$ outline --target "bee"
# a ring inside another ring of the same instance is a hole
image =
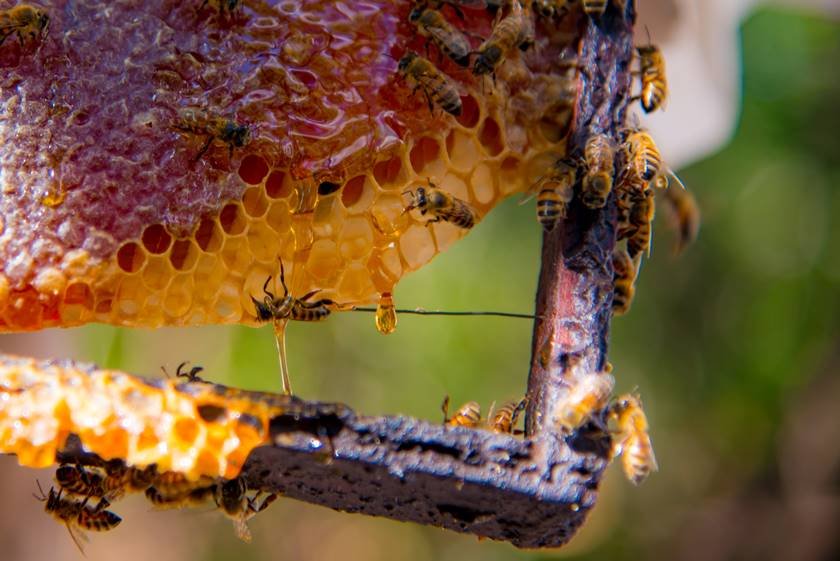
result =
[[[211,478],[203,475],[196,480],[189,480],[183,473],[174,471],[166,471],[156,475],[152,480],[151,485],[153,487],[164,496],[177,496],[184,495],[194,490],[211,486],[215,481]]]
[[[615,383],[614,376],[605,372],[597,372],[580,375],[573,382],[567,394],[561,402],[557,405],[554,417],[560,427],[569,431],[573,431],[583,425],[589,420],[594,418],[594,414],[601,410],[605,407]]]
[[[123,487],[131,491],[136,492],[143,491],[149,487],[158,476],[156,465],[153,464],[144,468],[129,467],[119,460],[114,460],[107,463],[104,468],[108,478],[113,478],[122,482]]]
[[[56,471],[55,476],[56,481],[61,489],[67,492],[88,497],[98,497],[113,501],[122,497],[125,493],[126,487],[125,482],[121,477],[108,475],[103,476],[79,465],[65,465],[60,466]]]
[[[238,538],[247,543],[251,541],[251,533],[246,524],[247,520],[264,510],[279,496],[275,493],[269,494],[258,504],[259,494],[252,499],[247,497],[247,486],[243,477],[230,480],[218,482],[214,490],[214,499],[217,505],[233,522],[235,532]]]
[[[538,180],[534,188],[538,190],[536,209],[538,221],[547,232],[553,230],[559,220],[566,218],[567,205],[573,200],[577,170],[575,166],[565,160],[557,160],[549,173]]]
[[[473,66],[473,74],[482,75],[493,73],[505,56],[517,47],[524,51],[534,42],[533,27],[530,14],[523,9],[518,0],[510,0],[511,9],[509,14],[498,22],[494,27],[489,38],[483,42],[478,51],[478,55]]]
[[[408,18],[416,26],[420,34],[428,38],[447,56],[463,68],[469,66],[469,56],[471,47],[466,37],[450,23],[446,19],[440,11],[425,8],[421,6],[412,10]]]
[[[23,46],[27,35],[31,40],[40,37],[42,40],[46,34],[50,20],[49,16],[43,9],[27,4],[20,4],[7,10],[0,11],[0,45],[2,45],[9,36],[13,34],[17,34],[20,45]]]
[[[198,161],[207,151],[212,143],[216,140],[223,142],[228,145],[230,158],[232,158],[234,149],[244,147],[250,142],[251,132],[248,125],[238,123],[232,120],[197,109],[184,109],[179,112],[177,121],[173,128],[185,132],[207,136],[207,140],[193,161]]]
[[[200,366],[194,366],[187,372],[182,369],[190,363],[186,361],[179,364],[176,370],[175,377],[178,378],[185,378],[188,383],[198,383],[205,381],[197,375],[205,369]],[[170,377],[168,371],[162,366],[161,369],[167,377]]]
[[[629,255],[634,261],[644,252],[649,257],[650,252],[652,223],[655,211],[654,193],[648,189],[641,196],[637,195],[632,197],[633,203],[629,214],[627,227],[619,228],[618,239],[627,239],[627,250]]]
[[[198,9],[199,11],[208,6],[212,9],[217,11],[221,14],[225,13],[232,14],[239,3],[239,0],[204,0]]]
[[[390,292],[386,292],[381,295],[375,314],[375,323],[377,330],[381,333],[386,335],[394,332],[397,325],[397,316],[392,296]]]
[[[615,150],[611,141],[606,135],[597,134],[589,137],[584,148],[584,158],[587,172],[582,181],[582,202],[589,208],[601,208],[605,205],[613,184]]]
[[[614,442],[612,454],[614,457],[621,453],[623,470],[627,479],[636,485],[641,484],[651,472],[659,470],[648,431],[647,419],[638,396],[630,395],[623,395],[611,407],[608,414],[608,418],[615,421],[618,427],[619,436]]]
[[[146,489],[144,494],[149,501],[159,509],[171,509],[202,505],[213,497],[215,487],[211,485],[185,489],[178,492],[165,492],[153,486]]]
[[[674,255],[679,254],[696,239],[700,225],[700,212],[695,197],[686,189],[667,189],[664,193],[665,208],[671,228],[677,232],[677,238],[674,247]]]
[[[50,488],[48,495],[45,495],[38,481],[38,488],[40,495],[34,495],[36,499],[45,503],[45,511],[60,521],[64,523],[73,541],[79,550],[84,554],[84,550],[78,538],[87,540],[83,533],[76,533],[82,530],[101,531],[111,530],[121,523],[122,519],[114,513],[105,509],[108,503],[103,499],[95,506],[88,506],[89,496],[80,501],[66,497],[62,497],[62,489],[56,492],[54,488]]]
[[[665,60],[661,51],[657,46],[651,44],[636,48],[640,58],[640,69],[639,74],[641,82],[641,93],[632,99],[640,99],[644,112],[649,113],[663,106],[668,96],[668,88],[665,69]]]
[[[414,84],[413,91],[422,90],[427,100],[430,112],[433,112],[434,103],[438,105],[446,112],[456,117],[461,115],[462,109],[462,102],[457,88],[450,78],[435,67],[433,63],[414,52],[409,51],[401,59],[398,64],[398,71],[410,84]]]
[[[444,425],[474,428],[480,424],[481,420],[480,405],[474,401],[470,401],[463,405],[456,411],[452,417],[448,417],[449,403],[449,396],[446,396],[441,406],[441,409],[444,415]]]
[[[338,305],[332,299],[324,298],[311,302],[307,301],[320,290],[311,291],[300,298],[293,297],[289,292],[285,282],[284,266],[281,259],[280,264],[280,280],[284,293],[280,299],[267,289],[272,277],[268,277],[263,286],[264,297],[262,303],[252,296],[257,320],[262,322],[273,321],[275,333],[275,338],[280,362],[283,393],[287,395],[292,394],[285,347],[285,327],[288,320],[307,321],[311,322],[324,320]]]
[[[490,426],[495,432],[511,434],[520,414],[524,409],[527,401],[523,399],[518,403],[511,401],[502,406],[495,414],[488,416],[491,417]]]
[[[251,299],[254,304],[257,320],[263,322],[273,320],[286,320],[290,319],[298,321],[320,321],[326,318],[337,305],[333,300],[325,298],[310,302],[306,301],[320,291],[316,289],[299,298],[292,297],[286,285],[284,267],[281,259],[280,264],[280,280],[284,292],[282,297],[278,297],[268,290],[268,285],[272,279],[271,275],[267,278],[263,286],[264,297],[262,303],[251,295]]]
[[[413,209],[419,209],[422,216],[428,214],[433,217],[426,224],[445,221],[464,229],[470,229],[474,226],[477,219],[477,213],[468,203],[438,188],[429,179],[428,184],[430,188],[417,187],[415,191],[407,190],[402,193],[410,196],[410,204],[404,209],[403,214]]]
[[[593,18],[602,16],[605,13],[609,0],[583,0],[583,6],[584,12],[588,15]]]
[[[614,272],[612,310],[615,315],[621,315],[625,314],[629,311],[634,295],[635,290],[636,270],[634,263],[626,250],[616,248],[613,253],[612,260]]]
[[[662,167],[662,157],[652,137],[645,130],[633,129],[627,134],[622,147],[627,164],[627,170],[631,175],[630,182],[641,182],[643,188],[647,189],[650,182],[658,176]]]

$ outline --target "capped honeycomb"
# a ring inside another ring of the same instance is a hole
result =
[[[85,449],[105,459],[120,459],[130,466],[145,467],[155,463],[159,471],[178,471],[194,481],[202,476],[232,478],[238,475],[248,455],[254,447],[270,443],[269,422],[275,416],[299,413],[304,402],[288,396],[241,391],[203,382],[186,383],[174,380],[150,380],[67,361],[40,362],[33,359],[1,356],[0,364],[0,453],[14,453],[21,465],[36,468],[51,467],[70,434],[77,435]]]
[[[306,0],[244,2],[229,16],[198,8],[199,2],[168,0],[141,3],[82,0],[71,3],[40,1],[51,17],[48,35],[37,45],[6,41],[0,54],[0,331],[17,331],[100,322],[130,326],[256,323],[251,295],[259,297],[269,274],[276,294],[280,258],[294,296],[320,289],[319,296],[349,305],[373,302],[467,233],[446,221],[428,226],[417,211],[408,212],[405,191],[433,180],[439,187],[470,204],[481,218],[506,196],[529,187],[564,150],[564,138],[577,91],[575,31],[580,15],[537,23],[537,45],[502,62],[494,76],[475,76],[429,47],[407,20],[413,2],[381,0],[357,3]],[[455,82],[463,108],[457,117],[433,107],[397,73],[397,60],[410,50],[425,54]],[[201,153],[208,136],[178,129],[178,115],[187,108],[249,126],[250,142],[234,149],[217,138]],[[490,32],[494,16],[486,10],[470,10],[462,20],[449,5],[443,7],[445,18],[466,33],[474,50]]]

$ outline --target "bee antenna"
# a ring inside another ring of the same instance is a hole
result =
[[[652,45],[652,41],[648,26],[647,27],[647,23],[645,26],[646,33],[648,40],[648,45]]]
[[[44,501],[48,499],[42,488],[38,479],[36,479],[36,484],[40,493],[40,498],[37,494],[36,496],[33,492],[33,497],[40,501]]]

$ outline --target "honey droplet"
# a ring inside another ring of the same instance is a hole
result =
[[[393,333],[396,329],[397,323],[397,316],[392,296],[390,292],[386,292],[382,294],[376,310],[375,319],[376,328],[381,334],[386,335]]]

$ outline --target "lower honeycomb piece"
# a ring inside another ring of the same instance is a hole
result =
[[[536,21],[537,44],[526,52],[511,53],[498,67],[495,78],[478,77],[444,57],[430,56],[457,86],[463,109],[458,118],[432,107],[397,74],[397,60],[407,51],[425,52],[425,40],[407,24],[412,0],[376,0],[358,6],[321,0],[298,3],[241,3],[231,21],[197,16],[193,3],[112,3],[101,0],[75,4],[71,13],[57,0],[39,2],[51,17],[49,32],[37,50],[23,51],[7,42],[0,50],[4,79],[0,86],[0,217],[0,331],[20,331],[97,322],[128,326],[193,325],[219,323],[257,324],[249,293],[277,270],[281,257],[290,272],[289,285],[295,295],[318,289],[321,296],[348,306],[373,302],[468,232],[445,224],[428,227],[405,209],[404,191],[431,181],[470,204],[482,218],[507,195],[528,189],[549,162],[565,152],[565,132],[577,89],[577,76],[567,61],[576,56],[579,13]],[[250,141],[233,145],[218,138],[196,159],[206,137],[178,128],[178,115],[185,107],[247,127]],[[474,50],[490,32],[494,14],[472,8],[465,20],[446,8],[445,16],[468,36]]]
[[[77,435],[84,449],[106,460],[119,459],[134,467],[157,466],[158,471],[176,471],[193,481],[203,477],[237,478],[248,455],[254,448],[271,442],[270,425],[272,419],[279,416],[298,415],[311,404],[289,396],[242,391],[204,382],[185,382],[179,379],[151,380],[67,361],[38,362],[34,359],[0,356],[0,453],[15,454],[20,465],[36,468],[48,467],[56,462],[56,453],[63,449],[69,435]],[[343,406],[322,403],[332,411]]]

